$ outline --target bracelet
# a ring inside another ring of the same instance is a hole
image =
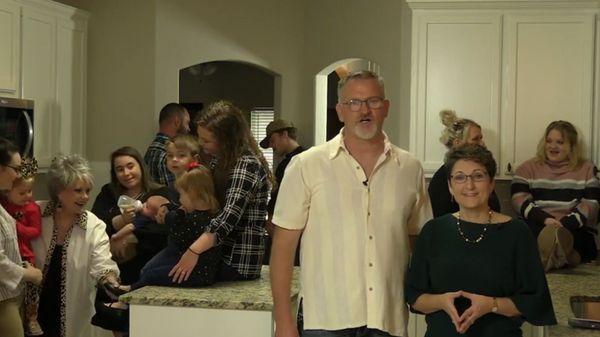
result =
[[[197,252],[196,252],[189,247],[188,246],[188,250],[194,254],[199,256],[201,254]]]

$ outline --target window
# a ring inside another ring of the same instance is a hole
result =
[[[251,110],[251,119],[250,124],[251,130],[257,142],[260,142],[266,135],[266,128],[269,123],[274,120],[274,112],[272,107],[257,107]],[[273,152],[271,148],[266,149],[260,148],[269,164],[269,167],[272,171],[273,163]]]

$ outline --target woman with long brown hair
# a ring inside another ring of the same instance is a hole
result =
[[[217,280],[248,280],[260,277],[264,250],[264,230],[267,213],[267,203],[270,187],[273,180],[267,162],[259,149],[241,110],[229,102],[220,101],[210,105],[196,122],[199,138],[205,153],[212,157],[209,166],[213,172],[217,195],[223,210],[210,222],[210,229],[199,237],[189,248],[169,274],[175,281],[180,282],[188,278],[198,260],[198,255],[216,245],[222,246],[222,264]]]

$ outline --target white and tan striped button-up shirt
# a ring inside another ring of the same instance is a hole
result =
[[[11,217],[9,213],[0,205],[0,301],[2,301],[16,297],[21,293],[22,287],[22,280],[24,273],[18,247],[15,219]]]
[[[296,156],[287,168],[280,190],[272,222],[281,228],[303,230],[300,255],[301,267],[301,295],[303,299],[304,329],[334,330],[364,326],[384,331],[397,336],[406,336],[408,312],[404,299],[404,281],[409,255],[409,235],[417,234],[425,222],[431,218],[431,209],[421,164],[409,153],[391,144],[386,137],[384,150],[368,180],[361,167],[345,148],[342,133],[327,143],[308,150]]]

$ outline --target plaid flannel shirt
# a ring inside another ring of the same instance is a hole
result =
[[[171,139],[166,135],[158,132],[155,138],[148,148],[144,156],[144,160],[149,170],[149,172],[153,180],[165,186],[173,186],[176,177],[167,169],[166,162],[167,153],[166,152],[166,143]]]
[[[217,245],[222,245],[223,262],[235,269],[243,276],[249,279],[260,277],[264,250],[264,237],[267,212],[267,203],[270,189],[267,172],[258,158],[250,153],[246,153],[239,158],[228,176],[225,195],[225,202],[219,215],[210,221],[209,232],[216,234]],[[216,169],[217,160],[213,159],[210,164],[211,169]]]

